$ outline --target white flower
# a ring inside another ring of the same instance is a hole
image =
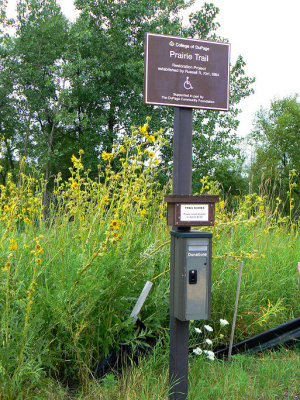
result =
[[[204,325],[204,327],[207,331],[212,332],[213,330],[213,328],[212,327],[208,325]]]
[[[212,340],[208,339],[205,339],[205,341],[208,345],[212,345]]]
[[[195,329],[196,333],[200,334],[201,333],[202,333],[201,329],[200,329],[196,327]]]
[[[212,361],[214,361],[215,357],[214,352],[207,350],[202,351],[208,356],[206,357]]]
[[[228,321],[224,319],[220,319],[220,323],[221,327],[225,327],[224,326],[229,324],[229,322]]]
[[[193,353],[197,355],[201,355],[202,354],[202,350],[198,347],[194,349],[193,348]]]

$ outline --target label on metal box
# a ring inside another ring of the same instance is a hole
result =
[[[189,257],[207,257],[207,253],[199,253],[201,252],[194,253],[190,253],[189,251],[188,256]]]

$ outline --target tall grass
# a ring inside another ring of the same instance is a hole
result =
[[[164,232],[162,194],[158,192],[155,178],[159,152],[163,142],[160,131],[149,135],[147,123],[138,130],[133,128],[130,136],[110,154],[104,152],[102,156],[106,163],[97,180],[92,180],[82,164],[83,151],[72,157],[71,178],[66,182],[62,182],[60,176],[57,177],[48,221],[42,219],[42,183],[21,173],[18,185],[9,180],[6,187],[1,187],[1,226],[0,230],[1,260],[1,282],[0,291],[1,323],[0,328],[1,342],[0,375],[4,392],[8,398],[16,398],[16,393],[37,384],[43,376],[53,376],[70,385],[85,384],[96,361],[104,357],[110,349],[131,339],[133,327],[129,315],[136,299],[146,280],[150,280],[162,272],[167,264],[167,256],[164,245],[167,240]],[[153,291],[153,301],[147,315],[155,314],[153,325],[157,329],[159,320],[166,319],[166,302],[167,283],[160,281]],[[110,165],[117,160],[122,166],[116,174]]]
[[[299,385],[300,354],[296,352],[283,350],[278,352],[258,355],[235,355],[229,365],[225,360],[210,361],[199,357],[191,357],[189,361],[189,400],[261,400],[296,399],[300,396]],[[168,400],[168,349],[159,348],[154,350],[153,356],[143,360],[138,365],[130,367],[120,375],[110,374],[100,381],[91,381],[87,394],[75,394],[71,397],[67,390],[57,384],[41,388],[35,392],[36,398],[51,400],[68,400],[72,399],[91,400],[101,399],[106,400]]]
[[[154,284],[141,316],[148,330],[147,334],[165,335],[168,328],[169,258],[169,232],[166,226],[163,193],[157,184],[156,174],[159,167],[160,148],[165,144],[160,131],[150,134],[148,122],[138,129],[132,128],[130,135],[110,153],[101,153],[106,164],[103,170],[99,167],[99,176],[96,180],[89,177],[89,172],[84,169],[84,151],[72,157],[69,180],[65,182],[58,176],[53,190],[48,220],[43,219],[43,181],[25,175],[21,167],[18,184],[9,179],[6,186],[1,186],[0,203],[0,246],[1,250],[0,293],[1,318],[0,323],[0,367],[1,397],[8,399],[24,398],[50,377],[70,386],[88,388],[93,367],[114,347],[139,340],[129,315],[145,282],[150,279]],[[218,332],[219,318],[231,319],[239,259],[245,262],[236,337],[242,338],[299,315],[297,297],[299,286],[296,264],[299,260],[299,227],[287,217],[281,217],[279,199],[275,210],[269,207],[267,199],[254,194],[238,200],[235,212],[228,211],[223,201],[218,204],[214,232],[212,319],[216,342],[226,342],[229,333]],[[217,191],[216,185],[203,178],[203,192]],[[120,165],[118,172],[112,166]],[[193,326],[202,326],[198,321]]]

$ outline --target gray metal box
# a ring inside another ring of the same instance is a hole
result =
[[[193,231],[185,232],[172,230],[171,235],[173,254],[171,262],[174,273],[174,316],[181,321],[209,319],[210,315],[211,281],[211,261],[212,239],[212,233],[208,232]]]

